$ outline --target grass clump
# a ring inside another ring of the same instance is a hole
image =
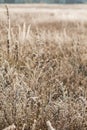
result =
[[[62,20],[52,21],[51,23],[46,21],[41,21],[34,23],[34,21],[25,22],[21,23],[22,20],[26,21],[26,19],[31,16],[27,14],[18,19],[21,14],[16,15],[15,13],[10,16],[10,43],[9,50],[7,45],[8,41],[6,30],[6,24],[4,20],[4,25],[0,24],[2,30],[0,42],[0,84],[0,130],[4,129],[6,127],[14,125],[18,130],[61,130],[87,130],[87,47],[86,42],[87,28],[85,20],[83,24],[81,21],[69,21],[67,18],[67,21]],[[36,21],[40,20],[41,15],[40,15],[35,19]],[[32,19],[33,19],[33,15],[31,15]],[[15,17],[17,20],[16,22]],[[54,15],[51,16],[54,17]]]

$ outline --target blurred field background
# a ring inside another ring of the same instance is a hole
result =
[[[50,5],[44,4],[24,5],[10,5],[6,6],[4,5],[0,5],[0,130],[1,130],[13,124],[16,126],[17,130],[65,130],[87,130],[87,5]]]

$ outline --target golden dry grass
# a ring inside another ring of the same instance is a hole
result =
[[[8,9],[3,5],[1,5],[0,10],[0,130],[4,129],[14,123],[18,130],[24,129],[27,130],[86,130],[87,128],[87,5],[67,5],[66,6],[60,5],[50,5],[52,6],[44,5],[23,5],[19,6],[9,5]]]

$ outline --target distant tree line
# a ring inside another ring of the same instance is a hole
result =
[[[87,0],[0,0],[0,3],[66,3],[64,4],[69,3],[83,3],[87,2]]]

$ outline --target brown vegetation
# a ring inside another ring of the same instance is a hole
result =
[[[38,11],[28,13],[24,12],[25,13],[12,12],[8,11],[11,9],[6,8],[0,15],[1,19],[0,20],[0,130],[4,129],[14,123],[17,129],[18,130],[24,129],[27,130],[87,130],[87,23],[87,19],[85,11],[77,13],[79,9],[77,9],[76,13],[71,10],[65,12],[61,8],[58,13],[53,11],[43,12]],[[62,14],[59,15],[60,11]]]

